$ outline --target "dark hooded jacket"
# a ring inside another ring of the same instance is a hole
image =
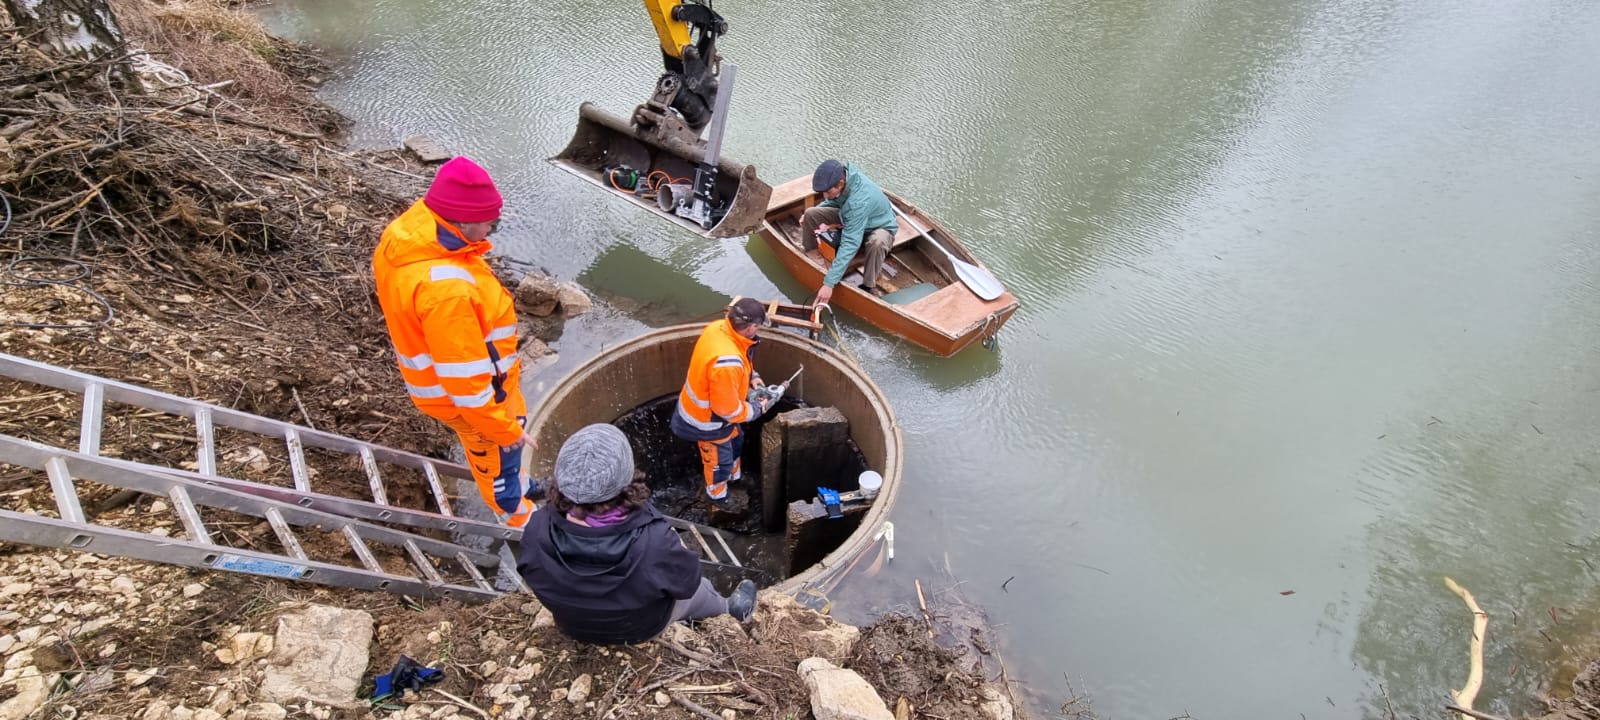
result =
[[[547,503],[532,516],[523,532],[518,571],[543,605],[551,611],[558,629],[577,641],[605,644],[640,643],[656,636],[667,626],[675,600],[691,598],[698,588],[701,578],[697,556],[685,549],[665,518],[650,503],[631,513],[622,523],[604,527],[590,527],[573,523]]]

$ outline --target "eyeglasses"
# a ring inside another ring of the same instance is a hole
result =
[[[457,227],[463,229],[469,225],[478,225],[489,224],[489,230],[483,235],[486,237],[493,234],[498,231],[501,223],[501,219],[497,218],[490,221],[470,222],[448,221]]]

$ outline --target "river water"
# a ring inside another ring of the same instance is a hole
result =
[[[1600,144],[1600,6],[1589,0],[1249,0],[798,3],[721,2],[733,29],[721,49],[740,69],[725,149],[775,184],[839,155],[934,213],[972,245],[1023,303],[994,354],[978,348],[941,360],[847,321],[844,340],[893,401],[909,451],[893,566],[846,589],[845,615],[915,607],[914,579],[948,588],[945,566],[995,622],[1010,674],[1026,683],[1036,711],[1051,714],[1073,690],[1087,694],[1101,718],[1338,718],[1431,716],[1466,676],[1470,615],[1442,581],[1450,575],[1474,592],[1491,615],[1482,710],[1528,711],[1530,688],[1593,619],[1600,426]],[[323,96],[354,119],[357,146],[388,147],[421,132],[488,165],[510,201],[503,251],[584,285],[606,302],[559,341],[562,359],[532,392],[623,335],[712,313],[731,295],[805,297],[761,245],[744,239],[706,241],[617,201],[542,162],[566,143],[583,99],[623,115],[649,94],[661,61],[648,17],[638,2],[467,0],[284,0],[263,10],[275,30],[326,49],[336,66]]]

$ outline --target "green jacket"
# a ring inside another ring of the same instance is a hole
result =
[[[837,285],[843,278],[850,263],[862,246],[865,234],[872,229],[883,228],[892,234],[898,231],[895,214],[889,200],[877,184],[857,168],[854,163],[845,163],[846,177],[845,190],[836,198],[822,201],[818,206],[839,208],[843,226],[840,236],[840,244],[833,261],[823,280],[824,285],[831,287]]]

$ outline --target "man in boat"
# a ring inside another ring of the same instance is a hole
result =
[[[825,257],[831,255],[831,263],[813,304],[828,304],[834,288],[844,277],[855,255],[864,249],[865,256],[861,289],[878,297],[883,294],[877,284],[884,260],[893,243],[898,228],[892,205],[878,185],[852,163],[842,163],[834,158],[820,163],[812,177],[813,190],[824,197],[820,204],[806,210],[802,220],[801,238],[806,250],[818,249]]]
[[[673,528],[648,500],[650,493],[641,473],[636,474],[632,449],[627,437],[615,426],[601,423],[584,427],[564,441],[555,462],[551,501],[533,515],[522,536],[518,571],[541,603],[550,610],[558,628],[576,641],[605,644],[636,644],[660,634],[672,622],[730,614],[742,622],[751,617],[757,589],[751,580],[742,580],[731,597],[723,597],[700,572],[698,557],[683,546]]]
[[[415,406],[457,432],[480,494],[489,507],[514,527],[523,527],[533,510],[533,503],[524,497],[521,448],[534,442],[523,428],[527,412],[519,381],[517,322],[512,299],[483,258],[493,245],[486,239],[498,226],[503,200],[488,172],[463,155],[442,164],[425,195],[387,226],[372,259],[377,293],[403,381]]]
[[[762,386],[760,374],[753,370],[749,355],[750,349],[758,342],[757,333],[767,321],[765,307],[753,298],[741,298],[728,307],[724,318],[706,325],[694,347],[686,378],[670,423],[671,430],[679,438],[697,442],[702,462],[706,493],[714,502],[726,499],[728,483],[740,480],[742,476],[740,459],[745,437],[740,423],[756,420],[778,399],[754,395],[749,391]]]

